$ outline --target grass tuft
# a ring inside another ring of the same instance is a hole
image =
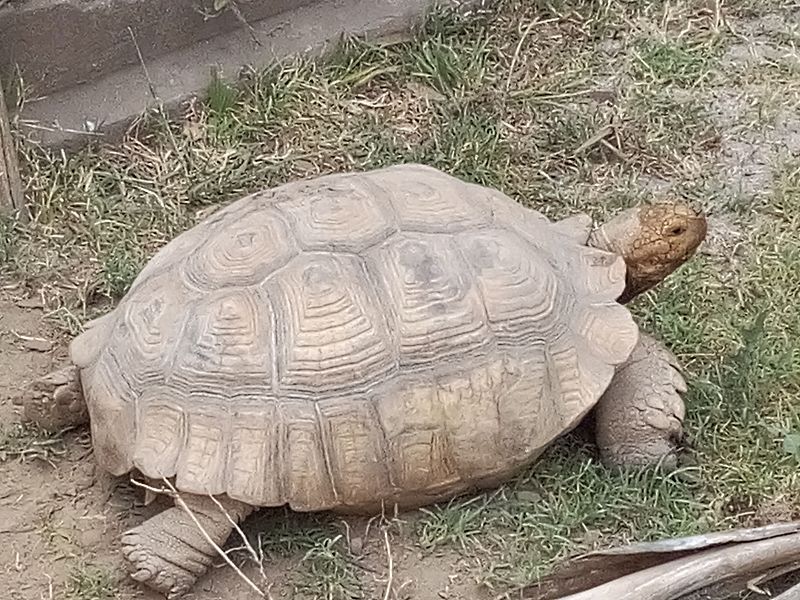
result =
[[[266,517],[258,525],[257,529],[263,531],[254,546],[260,548],[267,560],[274,557],[299,557],[298,564],[289,580],[298,592],[308,597],[328,600],[347,600],[362,597],[363,587],[360,577],[361,569],[357,567],[349,553],[344,537],[333,524],[331,520],[324,517],[280,512]]]
[[[117,597],[117,586],[111,574],[107,569],[91,566],[84,566],[73,570],[70,575],[65,596],[67,600],[111,600]]]
[[[38,459],[47,462],[51,462],[57,457],[63,455],[65,451],[63,443],[63,432],[48,432],[31,423],[24,423],[14,422],[14,423],[0,427],[0,462],[16,459],[23,460]]]
[[[713,48],[704,43],[693,46],[670,40],[658,40],[647,38],[639,42],[633,54],[634,62],[633,75],[639,79],[665,86],[671,85],[688,86],[698,86],[710,77],[710,64],[713,58],[712,52]]]

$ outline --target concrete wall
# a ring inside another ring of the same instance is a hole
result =
[[[46,94],[95,79],[126,66],[139,64],[136,43],[147,61],[167,53],[239,28],[243,25],[232,11],[227,10],[212,18],[204,17],[203,12],[211,13],[211,0],[23,0],[9,3],[0,12],[0,54],[6,70],[13,65],[18,65],[24,79],[39,94]],[[254,22],[314,2],[314,0],[236,0],[245,21]]]
[[[418,19],[433,0],[235,0],[250,28],[230,11],[209,19],[200,14],[213,0],[14,0],[0,9],[0,73],[6,77],[18,68],[31,96],[21,116],[29,135],[49,145],[74,147],[99,136],[112,137],[121,132],[130,121],[155,102],[150,91],[151,83],[160,101],[170,107],[206,90],[213,70],[233,78],[243,66],[264,66],[292,54],[320,50],[343,34],[384,35],[402,30]],[[140,48],[147,71],[142,67],[133,37]]]

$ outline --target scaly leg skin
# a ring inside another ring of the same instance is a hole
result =
[[[661,465],[665,469],[672,470],[677,467],[677,449],[682,437],[682,424],[686,413],[681,395],[688,389],[679,371],[678,361],[670,351],[659,342],[646,334],[641,333],[639,342],[627,361],[619,367],[609,387],[601,398],[595,410],[595,434],[602,461],[606,466],[623,468]]]
[[[218,554],[186,510],[176,505],[123,534],[122,539],[122,551],[132,578],[164,594],[171,599],[178,598],[190,590],[198,578],[204,574]],[[233,526],[229,519],[209,497],[186,494],[180,497],[216,545],[221,547],[232,532]],[[226,498],[217,499],[231,518],[238,523],[243,520],[254,510],[252,506]]]
[[[56,430],[89,423],[89,416],[83,393],[78,370],[73,364],[58,371],[53,372],[33,382],[19,397],[14,400],[15,404],[23,406],[25,419],[36,423],[41,427],[48,430]]]

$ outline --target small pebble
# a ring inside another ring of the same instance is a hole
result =
[[[358,556],[362,554],[363,550],[363,538],[359,536],[355,536],[350,538],[350,550],[352,554]]]

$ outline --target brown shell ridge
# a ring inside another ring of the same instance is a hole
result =
[[[129,289],[128,295],[148,279],[174,267],[175,263],[181,261],[184,256],[193,253],[215,232],[219,225],[233,214],[237,218],[253,210],[250,206],[250,197],[245,197],[213,213],[196,225],[185,230],[176,236],[154,254],[134,280]]]
[[[134,445],[136,422],[134,399],[136,393],[126,381],[119,376],[120,370],[113,357],[115,368],[110,369],[105,363],[108,353],[104,352],[100,359],[81,371],[81,380],[86,397],[92,400],[87,403],[89,410],[93,449],[99,464],[115,476],[119,476],[127,472],[134,466],[132,456]]]
[[[359,173],[326,176],[313,181],[290,184],[285,190],[287,197],[274,205],[290,225],[301,248],[307,252],[318,251],[344,253],[348,252],[359,253],[370,247],[381,243],[398,231],[397,215],[385,190],[370,178]]]
[[[628,309],[615,301],[625,285],[625,264],[622,257],[581,245],[577,245],[573,254],[555,263],[562,272],[563,280],[571,282],[577,300],[571,318],[566,322],[574,338],[574,346],[581,358],[580,381],[581,403],[589,409],[599,399],[614,375],[615,367],[626,360],[637,343],[639,329]],[[575,413],[577,418],[583,417],[584,412]]]
[[[620,256],[586,246],[578,246],[577,251],[567,259],[558,263],[565,279],[571,282],[575,289],[575,295],[579,300],[575,309],[574,318],[568,322],[571,329],[584,340],[587,353],[593,354],[608,364],[615,366],[625,361],[629,356],[637,342],[639,329],[628,309],[616,301],[624,288],[626,269],[624,259]]]
[[[275,270],[286,265],[300,253],[295,235],[287,219],[277,208],[271,206],[261,210],[249,210],[235,219],[222,220],[208,237],[179,262],[181,275],[185,285],[191,289],[202,292],[232,287],[249,287],[262,284]]]
[[[176,470],[176,488],[190,493],[218,495],[226,493],[228,476],[227,469],[231,450],[232,416],[229,403],[214,402],[209,398],[203,405],[202,411],[195,406],[188,414],[185,437],[177,459]]]
[[[622,256],[580,244],[575,237],[564,233],[563,228],[542,219],[540,214],[517,205],[512,206],[499,200],[499,221],[514,231],[536,247],[541,254],[547,256],[547,261],[560,275],[558,280],[572,287],[572,296],[576,302],[573,313],[573,318],[565,320],[574,332],[585,340],[586,351],[598,355],[610,365],[616,365],[627,359],[638,338],[638,328],[627,308],[619,304],[616,300],[624,289],[626,268]]]

